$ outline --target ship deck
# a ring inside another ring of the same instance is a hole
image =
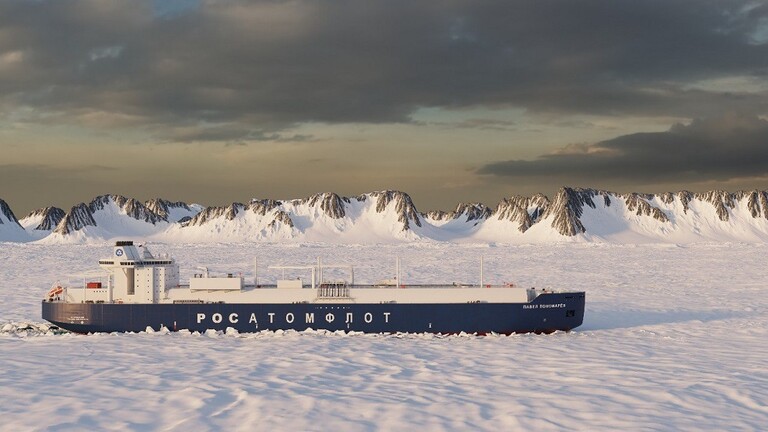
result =
[[[183,286],[167,290],[160,303],[198,300],[204,302],[249,303],[304,303],[327,302],[346,302],[371,304],[390,303],[458,303],[477,302],[500,303],[525,303],[533,299],[528,289],[512,287],[493,287],[489,288],[443,285],[420,285],[403,288],[368,285],[308,288],[278,288],[274,286],[248,286],[240,290],[203,290],[195,291]]]

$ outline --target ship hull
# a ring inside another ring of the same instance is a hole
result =
[[[249,332],[284,330],[302,331],[307,329],[375,333],[432,333],[453,334],[461,332],[483,334],[493,333],[506,334],[514,333],[568,331],[582,324],[585,305],[585,294],[581,292],[569,293],[548,293],[540,295],[530,303],[446,303],[414,304],[394,303],[376,304],[336,303],[260,304],[230,303],[136,304],[42,302],[42,318],[62,328],[79,333],[112,332],[144,332],[149,326],[156,331],[164,327],[172,331],[181,330],[197,331],[234,329],[242,333]]]

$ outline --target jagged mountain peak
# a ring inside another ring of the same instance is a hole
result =
[[[528,198],[529,204],[544,208],[544,207],[548,207],[551,203],[550,199],[545,195],[541,193],[537,193]]]
[[[291,201],[279,201],[271,199],[259,199],[253,198],[246,204],[235,202],[226,206],[208,206],[189,219],[181,220],[178,224],[168,228],[166,235],[192,242],[207,241],[248,241],[269,240],[291,238],[294,233],[294,223],[289,214],[283,210],[283,206],[291,207]]]
[[[395,210],[398,216],[398,221],[402,223],[403,227],[402,231],[410,230],[410,222],[413,221],[418,227],[422,226],[420,215],[411,198],[407,193],[401,191],[391,190],[384,190],[361,195],[356,198],[359,202],[368,200],[368,198],[376,200],[376,212],[380,213],[384,212],[391,202],[395,202]]]
[[[487,219],[492,214],[492,210],[482,203],[476,202],[471,202],[467,203],[459,203],[453,211],[447,212],[440,210],[431,210],[421,215],[434,221],[445,221],[465,217],[464,222],[478,221]]]
[[[64,236],[89,226],[98,227],[100,222],[105,230],[101,235],[110,235],[111,230],[123,224],[115,222],[123,217],[151,225],[156,225],[160,222],[175,222],[183,216],[197,211],[184,202],[175,202],[159,198],[149,200],[143,203],[133,198],[129,198],[118,194],[106,194],[97,196],[87,204],[81,203],[71,208],[61,219],[53,232]],[[142,233],[152,228],[139,228],[139,225],[130,225],[132,230],[137,229]],[[173,213],[174,220],[170,220]]]
[[[517,223],[519,232],[525,232],[534,224],[539,221],[544,212],[549,208],[550,202],[548,198],[542,194],[537,194],[530,197],[516,196],[505,198],[497,205],[492,214],[498,220],[505,220]]]
[[[753,190],[751,191],[741,191],[738,195],[738,199],[742,199],[744,196],[748,198],[747,206],[753,218],[757,218],[761,216],[766,219],[768,219],[768,191]]]
[[[50,231],[54,230],[65,216],[66,212],[61,208],[51,206],[35,210],[26,215],[23,219],[40,219],[40,221],[31,229],[43,231]]]
[[[169,220],[170,212],[173,209],[182,209],[188,211],[193,211],[188,204],[180,201],[174,202],[160,198],[156,198],[145,201],[144,205],[148,210],[156,215],[160,219],[169,222],[174,222]]]
[[[657,195],[657,196],[663,203],[667,204],[671,204],[674,202],[675,198],[675,194],[671,192],[666,192],[662,193]]]
[[[749,191],[741,191],[734,193],[722,190],[713,190],[695,193],[686,190],[682,190],[675,193],[670,192],[658,195],[663,202],[669,204],[673,202],[676,197],[679,200],[686,215],[689,210],[691,201],[698,200],[710,204],[715,208],[718,218],[722,221],[728,221],[730,217],[729,209],[733,209],[738,201],[746,197],[750,200],[748,205],[752,213],[753,217],[758,217],[762,209],[766,207],[758,205],[761,202],[760,195],[766,192],[757,190]],[[768,212],[766,212],[766,218],[768,218]]]
[[[0,215],[4,216],[0,218],[0,224],[6,223],[2,220],[4,219],[10,223],[15,224],[21,226],[18,221],[18,220],[8,204],[4,200],[0,199]]]
[[[270,199],[265,199],[259,200],[253,199],[249,206],[253,213],[261,216],[265,216],[270,212],[274,212],[274,217],[267,227],[272,230],[277,230],[281,224],[291,229],[295,227],[293,221],[288,213],[280,208],[283,204],[281,201]]]
[[[24,228],[15,215],[8,204],[4,200],[0,199],[0,241],[25,242],[32,240],[32,238]]]
[[[148,223],[154,224],[163,219],[157,214],[150,210],[141,202],[133,198],[128,198],[121,195],[100,195],[93,199],[89,205],[89,209],[94,213],[99,210],[103,209],[112,202],[114,203],[129,216],[137,220],[141,220]]]
[[[593,199],[599,196],[603,197],[605,205],[610,206],[610,192],[595,189],[563,187],[559,190],[554,199],[543,215],[544,218],[551,216],[553,217],[552,227],[556,229],[561,235],[568,236],[573,236],[580,233],[584,233],[586,230],[580,219],[582,215],[584,206],[586,205],[592,208],[597,208]]]
[[[649,203],[649,200],[654,199],[653,195],[635,193],[631,193],[624,196],[626,205],[628,210],[634,212],[639,216],[650,216],[657,220],[664,222],[668,222],[669,220],[666,214],[660,209]]]
[[[694,194],[691,192],[686,190],[682,190],[677,192],[665,192],[650,196],[655,197],[659,199],[662,203],[667,204],[673,204],[677,198],[680,202],[682,206],[684,214],[687,214],[689,202],[694,198]],[[647,195],[645,194],[637,194],[640,195]]]
[[[102,209],[111,203],[115,203],[118,207],[122,208],[130,200],[136,201],[135,199],[129,198],[119,194],[105,194],[94,197],[89,204],[89,207],[94,211]]]
[[[56,227],[53,232],[62,235],[66,235],[83,228],[87,226],[96,226],[96,222],[93,217],[93,212],[89,206],[84,203],[80,203],[80,204],[73,206]]]
[[[223,216],[228,220],[234,220],[238,213],[243,212],[246,208],[246,204],[236,202],[226,206],[211,206],[204,209],[195,215],[185,226],[197,226],[202,225],[213,219]]]
[[[513,197],[514,198],[504,198],[497,206],[493,213],[498,220],[505,220],[517,223],[520,232],[524,232],[532,226],[534,222],[527,210],[527,206],[526,206]]]
[[[247,207],[254,213],[263,216],[282,205],[281,201],[270,199],[252,199]]]
[[[335,193],[327,193],[321,193],[315,194],[305,199],[301,200],[301,204],[307,204],[313,207],[319,204],[320,207],[323,213],[333,219],[339,219],[344,218],[346,214],[345,205],[352,202],[349,198],[339,196]]]
[[[453,212],[456,217],[466,216],[466,221],[478,221],[487,219],[492,214],[492,210],[482,203],[476,202],[471,202],[467,203],[459,203]]]
[[[432,210],[421,214],[424,217],[430,219],[434,221],[441,221],[453,219],[455,213],[451,212],[447,212],[442,210]]]
[[[735,204],[735,199],[734,195],[726,191],[720,190],[714,190],[701,193],[697,193],[693,196],[699,200],[710,203],[715,207],[717,214],[721,221],[729,221],[729,208],[733,208]]]
[[[52,211],[53,210],[59,210],[63,212],[63,210],[57,207],[56,207],[48,206],[50,207],[45,207],[34,210],[30,212],[21,219],[26,219],[32,217],[41,217],[46,215]]]

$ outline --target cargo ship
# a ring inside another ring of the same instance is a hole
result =
[[[165,254],[155,256],[146,246],[136,245],[131,241],[116,241],[110,258],[99,259],[99,266],[106,271],[100,281],[86,280],[79,287],[55,283],[42,300],[42,318],[61,328],[78,333],[111,332],[136,332],[161,329],[198,331],[235,329],[239,332],[257,332],[267,330],[319,330],[376,333],[405,333],[474,334],[549,333],[574,329],[582,324],[585,310],[585,293],[519,287],[509,284],[494,286],[484,283],[482,276],[479,284],[403,285],[398,260],[394,278],[369,285],[354,285],[354,268],[349,266],[352,281],[325,280],[323,271],[333,266],[323,265],[320,259],[308,266],[275,266],[269,268],[281,270],[301,270],[312,275],[307,283],[300,279],[276,279],[276,285],[259,285],[257,268],[252,283],[239,273],[214,273],[200,266],[186,284],[180,284],[179,267],[175,260]]]

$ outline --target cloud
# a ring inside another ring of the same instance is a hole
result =
[[[415,122],[418,124],[439,126],[451,129],[453,128],[460,129],[471,129],[486,130],[507,131],[516,130],[517,126],[519,126],[516,121],[481,118],[471,118],[463,120],[446,122]]]
[[[122,51],[123,47],[121,46],[112,46],[108,47],[104,47],[93,49],[90,53],[90,61],[97,61],[102,59],[115,58],[119,57]]]
[[[479,174],[516,178],[562,178],[592,181],[627,181],[647,184],[680,181],[724,181],[740,178],[766,176],[768,172],[768,121],[752,116],[732,114],[714,118],[696,119],[688,125],[676,124],[666,132],[629,134],[593,144],[574,144],[534,160],[513,160],[491,163],[478,170]]]
[[[262,141],[279,142],[303,142],[310,141],[314,139],[311,135],[299,134],[289,134],[273,132],[269,132],[238,124],[220,124],[216,125],[208,125],[180,126],[171,128],[158,132],[158,136],[168,141],[177,142],[226,142],[245,145],[248,142]]]
[[[733,76],[765,77],[768,72],[768,44],[761,42],[768,11],[748,1],[694,0],[670,2],[665,0],[633,1],[423,1],[387,0],[359,2],[317,1],[182,1],[167,10],[158,10],[156,1],[72,0],[68,1],[0,2],[0,112],[8,113],[22,106],[76,121],[82,112],[110,113],[115,118],[141,119],[148,126],[191,127],[229,123],[270,133],[308,122],[347,123],[409,122],[418,108],[519,107],[531,112],[707,117],[723,111],[768,113],[767,92],[709,90],[689,87],[690,82]]]

